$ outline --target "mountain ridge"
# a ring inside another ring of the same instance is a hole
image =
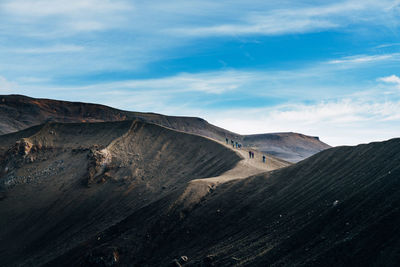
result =
[[[318,140],[314,137],[295,133],[279,133],[248,135],[240,135],[211,124],[201,118],[193,117],[168,116],[155,113],[146,113],[125,111],[98,104],[90,104],[79,102],[62,101],[47,99],[38,99],[20,95],[2,95],[0,98],[0,134],[4,134],[19,131],[37,125],[52,121],[57,122],[97,122],[112,121],[133,120],[137,119],[148,122],[158,124],[173,129],[205,136],[222,142],[226,138],[240,142],[246,147],[254,149],[274,155],[288,161],[295,162],[299,161],[325,149],[329,148],[330,146]],[[277,140],[272,142],[271,139],[277,138],[282,142],[276,146]]]

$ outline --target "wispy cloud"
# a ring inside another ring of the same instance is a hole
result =
[[[174,34],[181,34],[187,36],[198,37],[215,36],[238,35],[275,35],[289,33],[301,33],[311,31],[317,31],[323,29],[328,29],[338,27],[339,25],[328,21],[313,19],[302,18],[290,20],[278,16],[260,17],[259,16],[249,19],[250,21],[244,24],[229,25],[229,24],[204,27],[194,27],[171,29],[166,30],[166,32]]]
[[[69,16],[73,17],[79,14],[87,13],[87,15],[94,14],[106,14],[110,12],[123,10],[132,6],[127,3],[129,2],[102,0],[82,0],[78,1],[74,0],[60,0],[56,1],[48,0],[38,0],[34,1],[18,0],[11,1],[3,1],[1,7],[6,11],[14,15],[28,17],[62,16]]]
[[[354,0],[350,1],[343,1],[334,4],[316,5],[312,7],[305,5],[294,5],[289,8],[276,8],[272,7],[267,11],[262,12],[254,10],[242,16],[239,15],[237,21],[228,24],[224,23],[214,23],[214,25],[202,26],[189,26],[167,29],[168,32],[190,36],[202,37],[207,36],[244,35],[272,35],[296,33],[315,32],[348,26],[350,24],[357,24],[357,21],[365,23],[375,23],[389,25],[393,21],[392,16],[392,11],[399,4],[394,1],[361,1]],[[386,21],[382,19],[377,20],[378,11],[386,15]],[[375,21],[369,20],[368,15],[370,16],[374,14]]]
[[[255,78],[253,74],[245,72],[231,71],[224,71],[222,72],[211,72],[195,74],[183,73],[175,76],[155,79],[135,80],[112,83],[108,86],[113,87],[147,90],[167,90],[170,92],[201,92],[209,94],[220,94],[235,90],[247,83],[250,79]]]
[[[116,27],[122,22],[123,15],[133,9],[132,3],[120,0],[114,1],[104,0],[106,1],[96,0],[61,0],[57,1],[45,0],[30,1],[22,0],[5,0],[0,3],[0,13],[9,23],[14,29],[18,27],[20,29],[19,34],[35,36],[44,36],[59,33],[56,35],[65,34],[71,34],[75,32],[82,32],[103,30]],[[6,30],[6,26],[0,27]]]
[[[331,64],[358,64],[376,62],[390,60],[400,60],[400,53],[391,53],[393,54],[373,55],[359,55],[346,57],[339,59],[332,60],[327,63]]]
[[[72,45],[54,45],[56,46],[42,47],[44,46],[39,47],[27,48],[14,49],[8,50],[13,53],[24,54],[42,54],[63,53],[80,52],[86,49],[82,46]]]
[[[400,46],[400,43],[387,43],[389,44],[384,44],[376,46],[375,48],[379,49],[384,48],[392,47],[396,46]]]

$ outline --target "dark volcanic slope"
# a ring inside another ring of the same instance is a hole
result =
[[[179,190],[148,206],[142,208],[120,223],[99,235],[100,240],[95,239],[78,247],[54,261],[51,265],[75,266],[118,262],[122,266],[167,266],[184,254],[190,259],[185,266],[306,266],[398,266],[400,259],[400,138],[385,142],[351,147],[340,147],[327,150],[297,164],[277,171],[222,185],[210,193],[197,205],[189,209],[183,209],[184,205],[178,201],[180,194]]]
[[[317,138],[294,133],[286,133],[251,135],[243,136],[215,126],[200,118],[167,116],[159,114],[149,113],[129,112],[116,109],[101,105],[75,102],[60,101],[45,99],[36,99],[24,96],[16,95],[4,95],[0,97],[0,134],[4,134],[19,131],[29,127],[42,124],[49,121],[58,122],[99,122],[112,121],[133,120],[138,119],[144,121],[161,125],[173,129],[196,134],[212,138],[217,140],[224,141],[226,137],[242,142],[245,147],[250,147],[281,158],[288,161],[296,162],[330,147]]]
[[[27,266],[37,266],[63,253],[70,248],[92,237],[98,232],[104,230],[145,206],[164,197],[185,185],[193,179],[219,175],[235,166],[240,159],[238,155],[227,148],[207,138],[175,131],[157,125],[134,121],[122,121],[103,123],[74,123],[70,124],[54,123],[34,127],[18,133],[0,136],[0,266],[22,265]]]

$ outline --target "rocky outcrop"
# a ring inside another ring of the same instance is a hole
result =
[[[106,148],[101,150],[94,149],[90,149],[90,150],[87,156],[88,160],[87,173],[85,178],[85,182],[88,186],[96,182],[102,182],[111,177],[107,171],[112,160],[112,156],[110,151]]]

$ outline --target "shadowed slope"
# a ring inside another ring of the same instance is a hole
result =
[[[154,203],[134,213],[125,220],[101,234],[101,240],[95,240],[78,247],[51,264],[69,266],[85,265],[95,262],[102,256],[105,260],[112,253],[119,253],[118,263],[122,266],[168,266],[175,259],[188,266],[291,266],[295,265],[322,266],[396,266],[400,260],[400,138],[385,142],[351,147],[342,147],[330,149],[290,167],[241,180],[229,182],[221,185],[207,195],[196,205],[188,208],[178,200],[184,191],[177,191]],[[187,255],[190,260],[186,263],[178,258],[183,255]]]
[[[296,162],[330,147],[317,138],[294,133],[281,133],[250,135],[240,135],[210,124],[202,118],[168,116],[152,113],[145,113],[124,111],[101,105],[76,102],[61,101],[45,99],[38,99],[17,95],[4,95],[0,97],[0,135],[25,129],[29,127],[49,122],[99,122],[110,121],[137,120],[153,123],[177,130],[204,136],[224,142],[226,137],[242,143],[246,147],[264,152],[281,158],[288,161]]]
[[[0,136],[0,146],[3,152],[0,163],[0,252],[0,265],[40,265],[79,243],[84,241],[121,220],[136,210],[160,199],[194,179],[219,175],[232,168],[239,162],[240,157],[229,149],[211,140],[198,136],[174,131],[157,125],[140,122],[123,121],[110,123],[68,124],[52,123],[26,130],[22,133]]]

